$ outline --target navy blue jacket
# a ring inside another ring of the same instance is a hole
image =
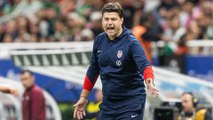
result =
[[[119,100],[128,98],[134,96],[145,94],[145,87],[143,77],[143,72],[146,67],[150,65],[146,57],[142,46],[136,38],[131,31],[124,27],[123,26],[123,31],[121,35],[113,40],[110,40],[105,32],[104,32],[97,36],[94,42],[93,50],[92,55],[91,64],[87,72],[87,76],[89,80],[94,85],[96,80],[99,73],[102,83],[102,89],[104,98],[112,100]]]

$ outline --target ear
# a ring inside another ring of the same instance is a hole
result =
[[[123,16],[121,19],[121,23],[123,24],[124,20]]]

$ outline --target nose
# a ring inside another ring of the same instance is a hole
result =
[[[107,26],[112,26],[113,25],[112,21],[107,21]]]
[[[108,27],[112,27],[113,24],[112,23],[108,23],[107,25]]]

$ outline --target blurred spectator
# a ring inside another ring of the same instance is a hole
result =
[[[182,110],[178,118],[178,120],[212,120],[212,116],[210,112],[206,109],[197,109],[198,99],[193,95],[194,94],[190,92],[186,92],[181,95],[182,105]]]
[[[1,7],[3,11],[3,14],[8,14],[14,11],[16,7],[20,2],[20,0],[3,0],[2,3]]]
[[[213,39],[213,23],[212,23],[207,27],[206,36],[205,34],[206,38],[207,39]]]
[[[13,39],[17,37],[17,32],[16,25],[16,21],[12,20],[10,21],[8,21],[6,25],[6,29],[5,33],[11,35]],[[13,41],[13,40],[12,39],[12,41]]]
[[[81,31],[81,37],[82,37],[81,41],[90,41],[94,40],[94,36],[93,32],[89,29],[85,29]]]
[[[22,112],[23,120],[45,120],[46,118],[46,112],[45,99],[42,90],[36,85],[35,84],[35,79],[32,72],[28,70],[25,70],[21,72],[21,81],[25,89],[22,99]]]
[[[185,27],[188,27],[191,21],[195,19],[195,17],[193,13],[193,8],[194,4],[192,2],[188,1],[186,1],[184,5],[183,3],[182,10],[180,13],[180,17],[179,15],[180,19],[181,25]]]
[[[84,27],[86,23],[85,19],[80,16],[80,15],[75,12],[70,13],[68,14],[67,23],[69,33],[71,36],[70,42],[71,41],[81,41],[81,37],[80,35],[81,31]]]
[[[212,5],[213,7],[213,2],[210,0],[206,0],[200,4],[201,8],[201,12],[202,11],[204,15],[211,17],[212,20],[213,14],[213,9]]]
[[[151,42],[160,40],[162,36],[163,30],[158,21],[156,21],[156,20],[152,14],[153,13],[147,13],[149,14],[144,14],[141,19],[141,24],[134,27],[133,27],[132,31],[133,33],[141,43],[142,44],[144,49],[145,49],[146,55],[149,61],[151,62],[151,55],[152,57],[151,52],[152,54],[151,48],[152,50]]]
[[[106,0],[91,0],[92,10],[92,12],[96,12],[99,11],[100,13],[100,11],[104,5],[105,1]]]
[[[168,21],[168,27],[169,25],[168,32],[170,32],[170,35],[166,36],[172,40],[170,41],[177,42],[178,42],[182,36],[186,33],[186,29],[184,27],[180,26],[180,22],[177,16],[172,16]]]
[[[101,24],[101,19],[102,17],[100,11],[104,3],[111,1],[113,0],[37,0],[2,0],[0,3],[0,24],[0,42],[58,42],[81,41],[89,41],[103,31]],[[151,11],[146,11],[146,0],[123,0],[119,1],[122,5],[124,9],[124,19],[125,17],[124,25],[133,30],[133,33],[138,32],[136,36],[142,43],[146,50],[146,54],[151,62],[151,49],[152,47],[151,42],[161,40],[166,41],[166,46],[163,48],[164,52],[160,52],[159,54],[173,55],[186,53],[187,49],[184,43],[190,40],[207,39],[213,39],[213,0],[160,0],[157,8]]]
[[[186,45],[186,40],[187,38],[186,37],[188,36],[184,35],[183,35],[177,43],[177,50],[175,51],[175,55],[186,55],[188,52],[189,51]]]
[[[0,43],[3,42],[4,34],[4,29],[2,25],[0,25]]]
[[[87,20],[89,20],[89,17],[92,11],[92,0],[81,0],[81,4],[76,10],[77,13],[81,16],[82,16]]]
[[[92,31],[94,34],[94,36],[97,36],[98,35],[103,31],[101,22],[102,16],[101,12],[96,12],[98,11],[94,12],[93,12],[90,17],[91,25],[92,26],[90,26]]]
[[[56,40],[57,41],[61,41],[61,38],[64,38],[62,37],[66,35],[66,30],[63,22],[61,21],[56,21],[54,25],[54,29],[55,29],[54,35],[53,35]]]
[[[159,8],[163,8],[167,10],[169,10],[174,7],[176,6],[176,2],[173,1],[175,0],[161,0],[161,4],[160,4]]]
[[[130,0],[122,0],[121,4],[123,8],[124,12],[123,10],[124,14],[123,12],[124,18],[124,24],[123,22],[124,26],[126,26],[128,28],[132,28],[133,24],[133,20],[135,12],[134,5],[133,7],[133,2]]]
[[[130,29],[134,26],[132,25],[138,25],[139,23],[140,18],[144,9],[145,4],[145,0],[122,0],[121,3],[122,6],[124,10],[123,16],[124,14],[124,24],[123,22],[124,26],[125,26]]]
[[[144,40],[153,41],[157,41],[161,40],[163,36],[162,37],[163,33],[163,30],[156,18],[154,17],[152,13],[147,13],[149,14],[144,14],[146,15],[142,16],[141,23],[147,30],[142,36]]]
[[[61,0],[59,3],[60,8],[60,12],[62,16],[65,16],[69,13],[75,11],[77,6],[76,5],[76,0]]]
[[[3,42],[6,43],[12,43],[13,41],[13,37],[11,35],[7,34],[6,34],[3,39]]]

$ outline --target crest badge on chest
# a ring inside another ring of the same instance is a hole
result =
[[[122,58],[123,54],[123,51],[119,50],[118,49],[117,55],[118,59]]]
[[[118,67],[122,66],[122,64],[121,60],[117,60],[116,63],[116,64]]]
[[[122,58],[123,54],[123,51],[119,50],[118,49],[117,56],[118,59]],[[116,64],[119,68],[122,64],[121,60],[117,60],[116,63]]]

